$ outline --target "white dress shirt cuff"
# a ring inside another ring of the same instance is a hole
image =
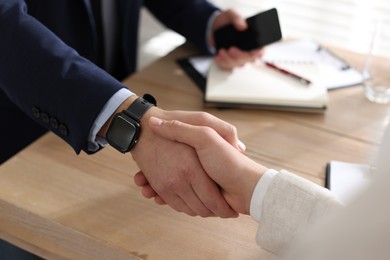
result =
[[[93,152],[97,151],[100,147],[104,147],[108,144],[105,138],[97,136],[97,134],[104,124],[110,117],[115,111],[126,99],[134,94],[126,88],[122,88],[116,92],[108,101],[102,109],[91,128],[88,138],[88,151]]]
[[[217,53],[216,52],[216,50],[210,43],[210,39],[212,31],[212,26],[216,18],[221,12],[222,11],[215,11],[210,17],[207,24],[206,35],[206,43],[208,47],[209,52],[213,54]]]
[[[271,183],[273,179],[279,172],[275,170],[271,169],[268,169],[263,175],[258,182],[253,192],[250,204],[250,214],[252,218],[258,222],[260,221],[262,213],[262,209],[263,201],[267,192],[268,188]]]

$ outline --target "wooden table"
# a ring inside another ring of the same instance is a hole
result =
[[[129,155],[122,155],[109,147],[94,155],[75,155],[72,149],[60,139],[49,133],[0,166],[0,237],[45,258],[76,259],[269,259],[270,254],[257,247],[255,239],[257,225],[249,216],[241,216],[236,219],[228,219],[191,217],[177,213],[166,206],[158,206],[151,200],[145,200],[131,178],[139,170]],[[202,102],[202,93],[174,62],[176,58],[189,55],[194,52],[187,46],[183,46],[125,81],[131,89],[140,95],[147,92],[156,96],[160,107],[166,109],[205,110],[237,126],[240,138],[247,146],[247,156],[269,167],[290,170],[323,186],[326,162],[333,160],[361,163],[369,163],[374,160],[383,131],[389,120],[390,106],[371,103],[365,98],[361,86],[331,91],[328,110],[323,114],[310,114],[256,110],[204,109]],[[357,59],[359,55],[341,51],[350,60]]]

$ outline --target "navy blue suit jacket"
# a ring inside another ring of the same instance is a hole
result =
[[[25,113],[41,125],[57,134],[73,147],[77,153],[86,148],[88,134],[93,123],[103,106],[114,93],[124,86],[116,79],[95,65],[98,41],[92,12],[86,0],[0,0],[0,89],[0,99],[3,113],[7,113],[11,110],[3,107],[9,106],[4,94]],[[118,55],[117,79],[123,78],[134,71],[136,66],[137,38],[139,22],[140,8],[144,5],[162,22],[202,48],[206,49],[205,31],[208,19],[217,8],[204,0],[118,0],[119,9],[118,18],[120,25],[120,43]],[[5,123],[2,127],[13,127]]]

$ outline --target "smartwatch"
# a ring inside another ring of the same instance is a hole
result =
[[[156,105],[156,101],[153,96],[149,94],[145,94],[144,96],[138,98],[126,109],[119,113],[114,116],[106,134],[106,139],[110,145],[119,151],[123,153],[129,152],[133,148],[137,142],[140,134],[140,120],[147,110]]]

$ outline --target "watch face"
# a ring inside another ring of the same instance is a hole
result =
[[[133,147],[136,142],[139,135],[139,124],[134,120],[124,115],[120,114],[115,116],[109,128],[107,133],[106,138],[110,145],[122,152],[127,152]]]

